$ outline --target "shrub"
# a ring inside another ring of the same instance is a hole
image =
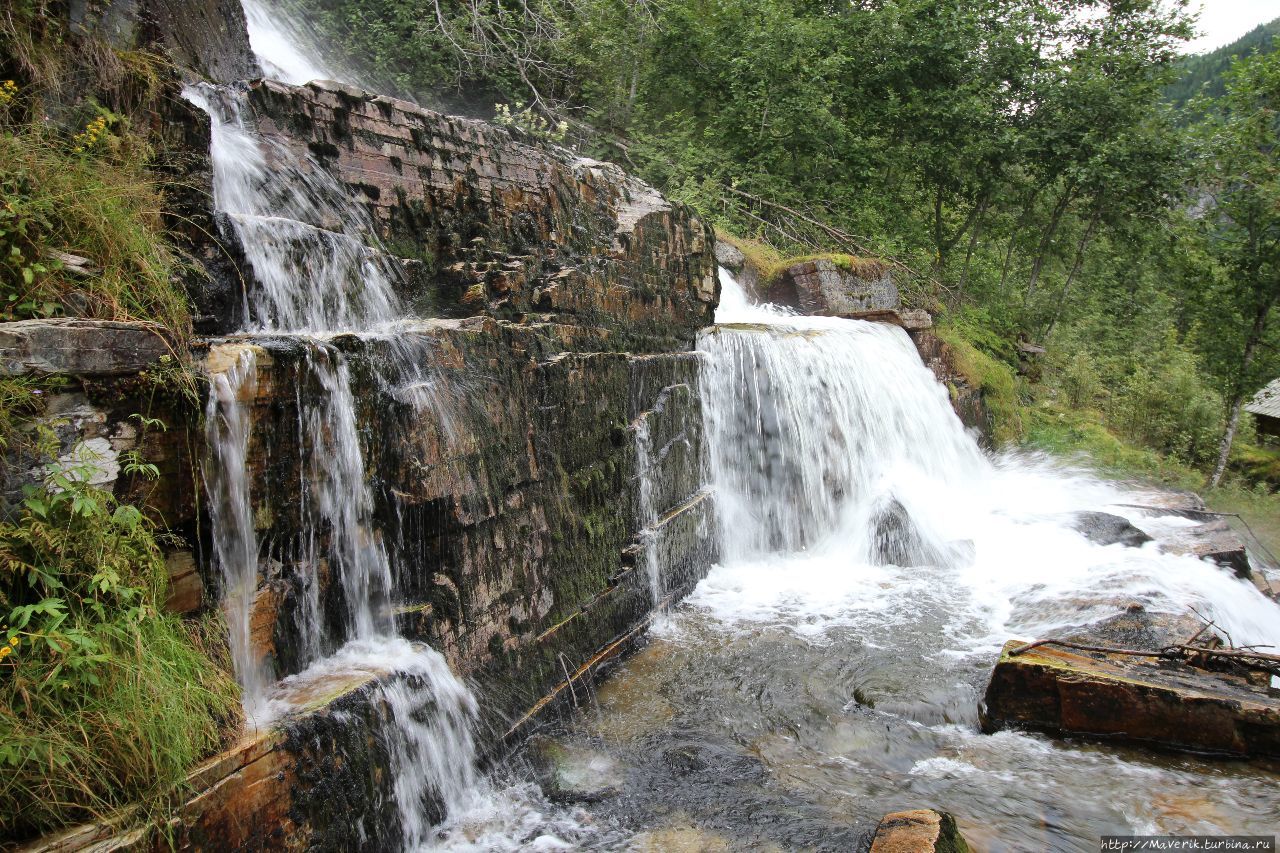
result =
[[[0,837],[18,838],[94,817],[135,802],[150,803],[181,790],[182,781],[197,760],[221,746],[238,713],[235,683],[211,654],[216,647],[206,629],[161,612],[167,578],[155,528],[139,509],[122,503],[93,483],[101,469],[85,445],[79,445],[71,462],[50,461],[42,487],[28,486],[16,520],[0,523],[0,616],[5,620],[0,645]],[[123,460],[127,473],[155,475],[154,469],[130,457]]]

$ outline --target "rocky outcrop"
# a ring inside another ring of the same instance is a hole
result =
[[[417,316],[489,316],[507,321],[552,323],[596,330],[596,349],[647,352],[691,350],[697,330],[711,323],[718,292],[711,231],[683,207],[673,204],[614,165],[577,157],[566,151],[518,139],[508,130],[475,120],[446,116],[404,102],[331,83],[292,87],[265,80],[250,87],[249,101],[259,133],[301,160],[332,171],[368,207],[388,249],[406,260],[405,298]]]
[[[1018,640],[1005,645],[987,688],[981,716],[982,730],[988,733],[1009,728],[1041,731],[1053,734],[1122,741],[1191,752],[1232,757],[1280,757],[1280,699],[1270,689],[1264,672],[1250,676],[1246,671],[1215,666],[1194,656],[1184,659],[1085,650],[1051,643],[1027,648]],[[1133,607],[1129,612],[1064,640],[1084,646],[1155,652],[1202,634],[1194,620],[1158,617]]]
[[[172,360],[176,352],[167,332],[155,324],[69,318],[0,323],[0,375],[59,374],[83,377],[105,377],[139,373],[166,360]]]
[[[208,79],[223,82],[248,79],[259,76],[261,72],[251,50],[242,5],[238,0],[197,0],[193,3],[174,0],[108,0],[104,2],[73,0],[68,5],[68,15],[73,31],[96,36],[117,50],[148,48],[163,50],[178,65]]]
[[[970,849],[957,827],[954,818],[949,814],[929,809],[920,809],[893,813],[885,816],[878,826],[870,849],[871,853],[967,853]]]

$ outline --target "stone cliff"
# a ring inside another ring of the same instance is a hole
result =
[[[711,323],[718,294],[712,234],[694,215],[618,169],[493,126],[326,82],[299,87],[260,81],[243,84],[255,129],[274,149],[336,177],[367,210],[378,229],[369,251],[389,251],[403,271],[396,288],[410,315],[393,335],[337,334],[316,351],[287,336],[242,336],[244,291],[257,285],[233,232],[212,210],[209,119],[175,97],[154,128],[167,168],[182,184],[172,195],[174,234],[206,268],[187,282],[200,334],[191,356],[207,376],[226,370],[248,349],[257,370],[246,403],[251,414],[250,487],[260,563],[251,624],[256,657],[277,678],[306,665],[297,646],[301,601],[314,596],[322,621],[339,623],[345,593],[323,556],[331,529],[308,513],[307,497],[324,471],[306,409],[319,390],[315,358],[339,358],[349,367],[360,449],[374,506],[366,536],[386,547],[395,579],[395,617],[400,634],[436,646],[483,697],[482,743],[493,750],[546,710],[574,698],[573,682],[588,679],[640,637],[652,611],[691,588],[714,559],[715,517],[702,482],[702,422],[698,399],[697,330]],[[37,323],[0,340],[7,373],[53,373],[70,379],[46,412],[67,453],[86,441],[114,456],[136,448],[161,470],[160,486],[145,497],[151,513],[182,540],[170,556],[175,611],[214,607],[221,595],[203,478],[208,465],[200,401],[177,394],[153,395],[154,376],[186,356],[158,346],[150,329],[94,323]],[[274,732],[260,732],[192,778],[198,794],[176,824],[182,842],[198,848],[207,842],[353,845],[372,825],[334,823],[318,780],[333,761],[316,737],[337,743],[353,809],[374,816],[386,762],[375,739],[344,731],[342,720],[379,718],[374,691],[352,684]],[[150,38],[184,61],[192,34],[173,24],[163,3],[141,10],[80,10],[84,27],[112,28],[124,44]],[[224,47],[188,66],[216,79],[233,79],[249,68],[234,30],[208,37]],[[102,481],[123,497],[140,498],[143,485],[107,464]],[[388,380],[405,366],[405,351],[423,380],[415,389]],[[167,430],[139,430],[128,417],[144,409],[166,421]],[[109,825],[82,830],[70,850],[117,832]],[[67,356],[88,345],[93,358]]]

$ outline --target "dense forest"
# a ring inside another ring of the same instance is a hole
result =
[[[1219,98],[1225,94],[1226,76],[1235,60],[1260,53],[1270,53],[1275,47],[1275,35],[1280,29],[1280,21],[1272,21],[1257,27],[1230,44],[1202,54],[1186,56],[1179,60],[1177,66],[1177,78],[1165,88],[1165,96],[1178,109],[1184,109],[1192,98],[1203,93],[1213,98]]]

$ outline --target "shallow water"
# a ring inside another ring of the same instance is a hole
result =
[[[1147,546],[1097,545],[1072,528],[1072,512],[1101,509],[1155,534],[1188,524],[1183,518],[1135,510],[1154,496],[1033,456],[986,457],[960,427],[942,391],[899,329],[843,320],[801,317],[749,304],[728,278],[717,329],[704,335],[703,393],[714,487],[722,525],[722,558],[686,601],[656,624],[649,646],[601,684],[592,707],[564,723],[556,735],[576,753],[616,761],[618,791],[576,811],[577,846],[609,848],[865,850],[882,815],[913,807],[952,811],[974,848],[992,851],[1095,851],[1101,834],[1272,834],[1280,820],[1280,790],[1274,768],[1015,733],[979,734],[978,706],[998,650],[1010,638],[1032,639],[1105,620],[1136,602],[1153,614],[1205,614],[1238,642],[1280,645],[1280,609],[1249,583],[1212,564]]]

